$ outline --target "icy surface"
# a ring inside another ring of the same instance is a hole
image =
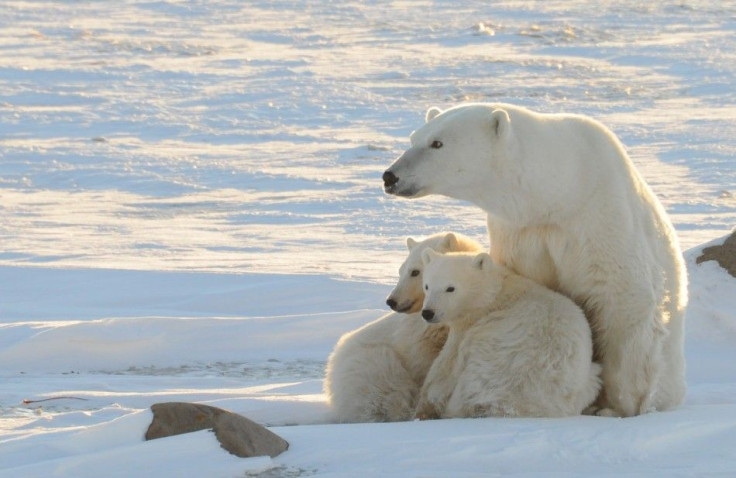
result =
[[[735,2],[616,2],[602,6],[597,2],[399,2],[387,7],[371,2],[247,2],[219,0],[210,2],[82,2],[5,2],[0,5],[0,183],[2,190],[0,264],[230,272],[309,273],[389,282],[398,263],[403,236],[456,228],[482,239],[485,235],[483,216],[472,206],[438,198],[411,202],[383,195],[380,174],[404,147],[429,105],[448,106],[464,101],[509,101],[547,112],[569,111],[592,115],[615,130],[671,215],[686,248],[719,236],[736,222],[736,95]]]
[[[86,2],[0,1],[0,477],[98,476],[417,476],[544,475],[732,476],[736,465],[736,284],[715,263],[693,264],[700,245],[729,233],[736,217],[736,3],[716,0],[587,2],[581,1],[255,1],[215,0]],[[438,197],[411,201],[383,195],[380,174],[405,147],[429,106],[446,107],[464,101],[506,101],[545,111],[589,114],[613,128],[673,219],[687,256],[691,282],[686,344],[689,390],[685,405],[675,411],[622,420],[586,417],[561,420],[456,420],[364,425],[332,425],[321,390],[323,364],[339,335],[383,314],[383,302],[405,253],[404,238],[448,230],[463,232],[487,243],[483,213],[471,205]],[[143,443],[151,403],[169,400],[200,401],[227,408],[270,426],[292,444],[288,452],[276,458],[237,459],[220,450],[208,431]]]

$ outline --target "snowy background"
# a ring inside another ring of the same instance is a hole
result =
[[[471,476],[501,474],[734,475],[736,465],[736,283],[713,263],[693,265],[700,245],[728,234],[736,221],[736,3],[721,1],[500,1],[295,2],[258,0],[74,2],[73,1],[0,1],[0,476]],[[460,420],[360,425],[329,425],[321,385],[325,359],[340,335],[385,313],[383,303],[405,254],[404,238],[448,230],[463,232],[487,244],[483,213],[469,204],[437,197],[411,201],[384,195],[379,176],[403,149],[429,106],[447,107],[465,101],[511,102],[545,112],[573,112],[591,115],[615,131],[671,216],[688,259],[691,283],[687,343],[689,395],[679,410],[623,420],[588,417],[560,420]],[[198,401],[229,409],[268,425],[292,444],[290,450],[277,458],[238,459],[221,450],[209,431],[143,443],[151,403],[170,400]],[[26,404],[51,397],[74,397]]]

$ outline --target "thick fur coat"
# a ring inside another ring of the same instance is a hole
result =
[[[408,238],[406,243],[410,253],[399,269],[399,280],[386,302],[397,312],[393,312],[341,337],[328,360],[324,387],[334,419],[339,422],[378,422],[407,420],[412,418],[419,390],[432,363],[439,353],[447,337],[447,327],[427,324],[417,312],[421,310],[424,297],[422,286],[423,264],[421,258],[422,252],[429,248],[440,251],[479,251],[482,247],[474,241],[460,234],[440,233],[420,241]]]
[[[517,273],[568,296],[582,306],[593,330],[596,359],[601,362],[604,387],[598,402],[600,414],[624,416],[669,409],[681,403],[686,392],[684,350],[684,313],[687,302],[687,277],[678,240],[665,211],[634,166],[616,136],[602,124],[584,116],[564,114],[540,114],[511,104],[465,104],[443,111],[433,107],[427,113],[427,123],[411,135],[411,146],[384,174],[384,189],[390,194],[414,198],[434,193],[472,202],[486,211],[492,259]]]
[[[421,390],[416,416],[423,419],[438,418],[493,416],[516,417],[558,417],[578,415],[594,401],[600,389],[600,366],[592,361],[592,339],[590,329],[582,310],[569,299],[495,264],[488,254],[458,253],[442,255],[429,250],[424,253],[426,283],[423,317],[430,322],[447,325],[450,331],[446,344],[430,369]]]

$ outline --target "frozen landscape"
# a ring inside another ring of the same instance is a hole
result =
[[[638,2],[520,1],[295,2],[258,0],[73,2],[12,0],[0,2],[0,477],[201,476],[213,477],[382,476],[735,476],[736,465],[736,281],[714,262],[694,264],[703,244],[722,241],[736,223],[736,3],[710,0]],[[600,119],[620,137],[636,165],[671,215],[691,273],[686,343],[689,391],[684,405],[676,410],[632,418],[486,419],[351,425],[330,424],[322,386],[325,360],[340,335],[388,312],[384,303],[405,254],[404,238],[455,229],[487,244],[484,214],[471,204],[435,197],[412,201],[384,195],[380,175],[405,146],[429,106],[447,107],[465,101],[506,101],[546,112],[577,112]],[[279,457],[242,459],[224,452],[208,430],[145,443],[142,436],[151,419],[150,404],[167,401],[202,402],[239,413],[267,426],[292,444]]]

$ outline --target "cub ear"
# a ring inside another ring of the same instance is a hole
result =
[[[453,251],[457,249],[458,243],[457,237],[454,233],[450,232],[444,236],[441,245],[445,251]]]
[[[406,242],[407,247],[410,252],[418,243],[419,242],[410,237],[407,237]]]
[[[432,249],[431,248],[427,248],[422,252],[422,256],[421,256],[423,264],[426,265],[441,255]]]
[[[474,257],[473,262],[473,266],[480,270],[487,270],[491,267],[492,261],[491,256],[487,253],[479,253]]]
[[[505,138],[508,134],[510,130],[510,118],[508,114],[505,110],[501,109],[495,109],[491,114],[491,125],[493,133],[499,138]]]
[[[429,122],[437,116],[442,113],[442,110],[437,107],[430,107],[427,111],[425,117],[425,122]]]

